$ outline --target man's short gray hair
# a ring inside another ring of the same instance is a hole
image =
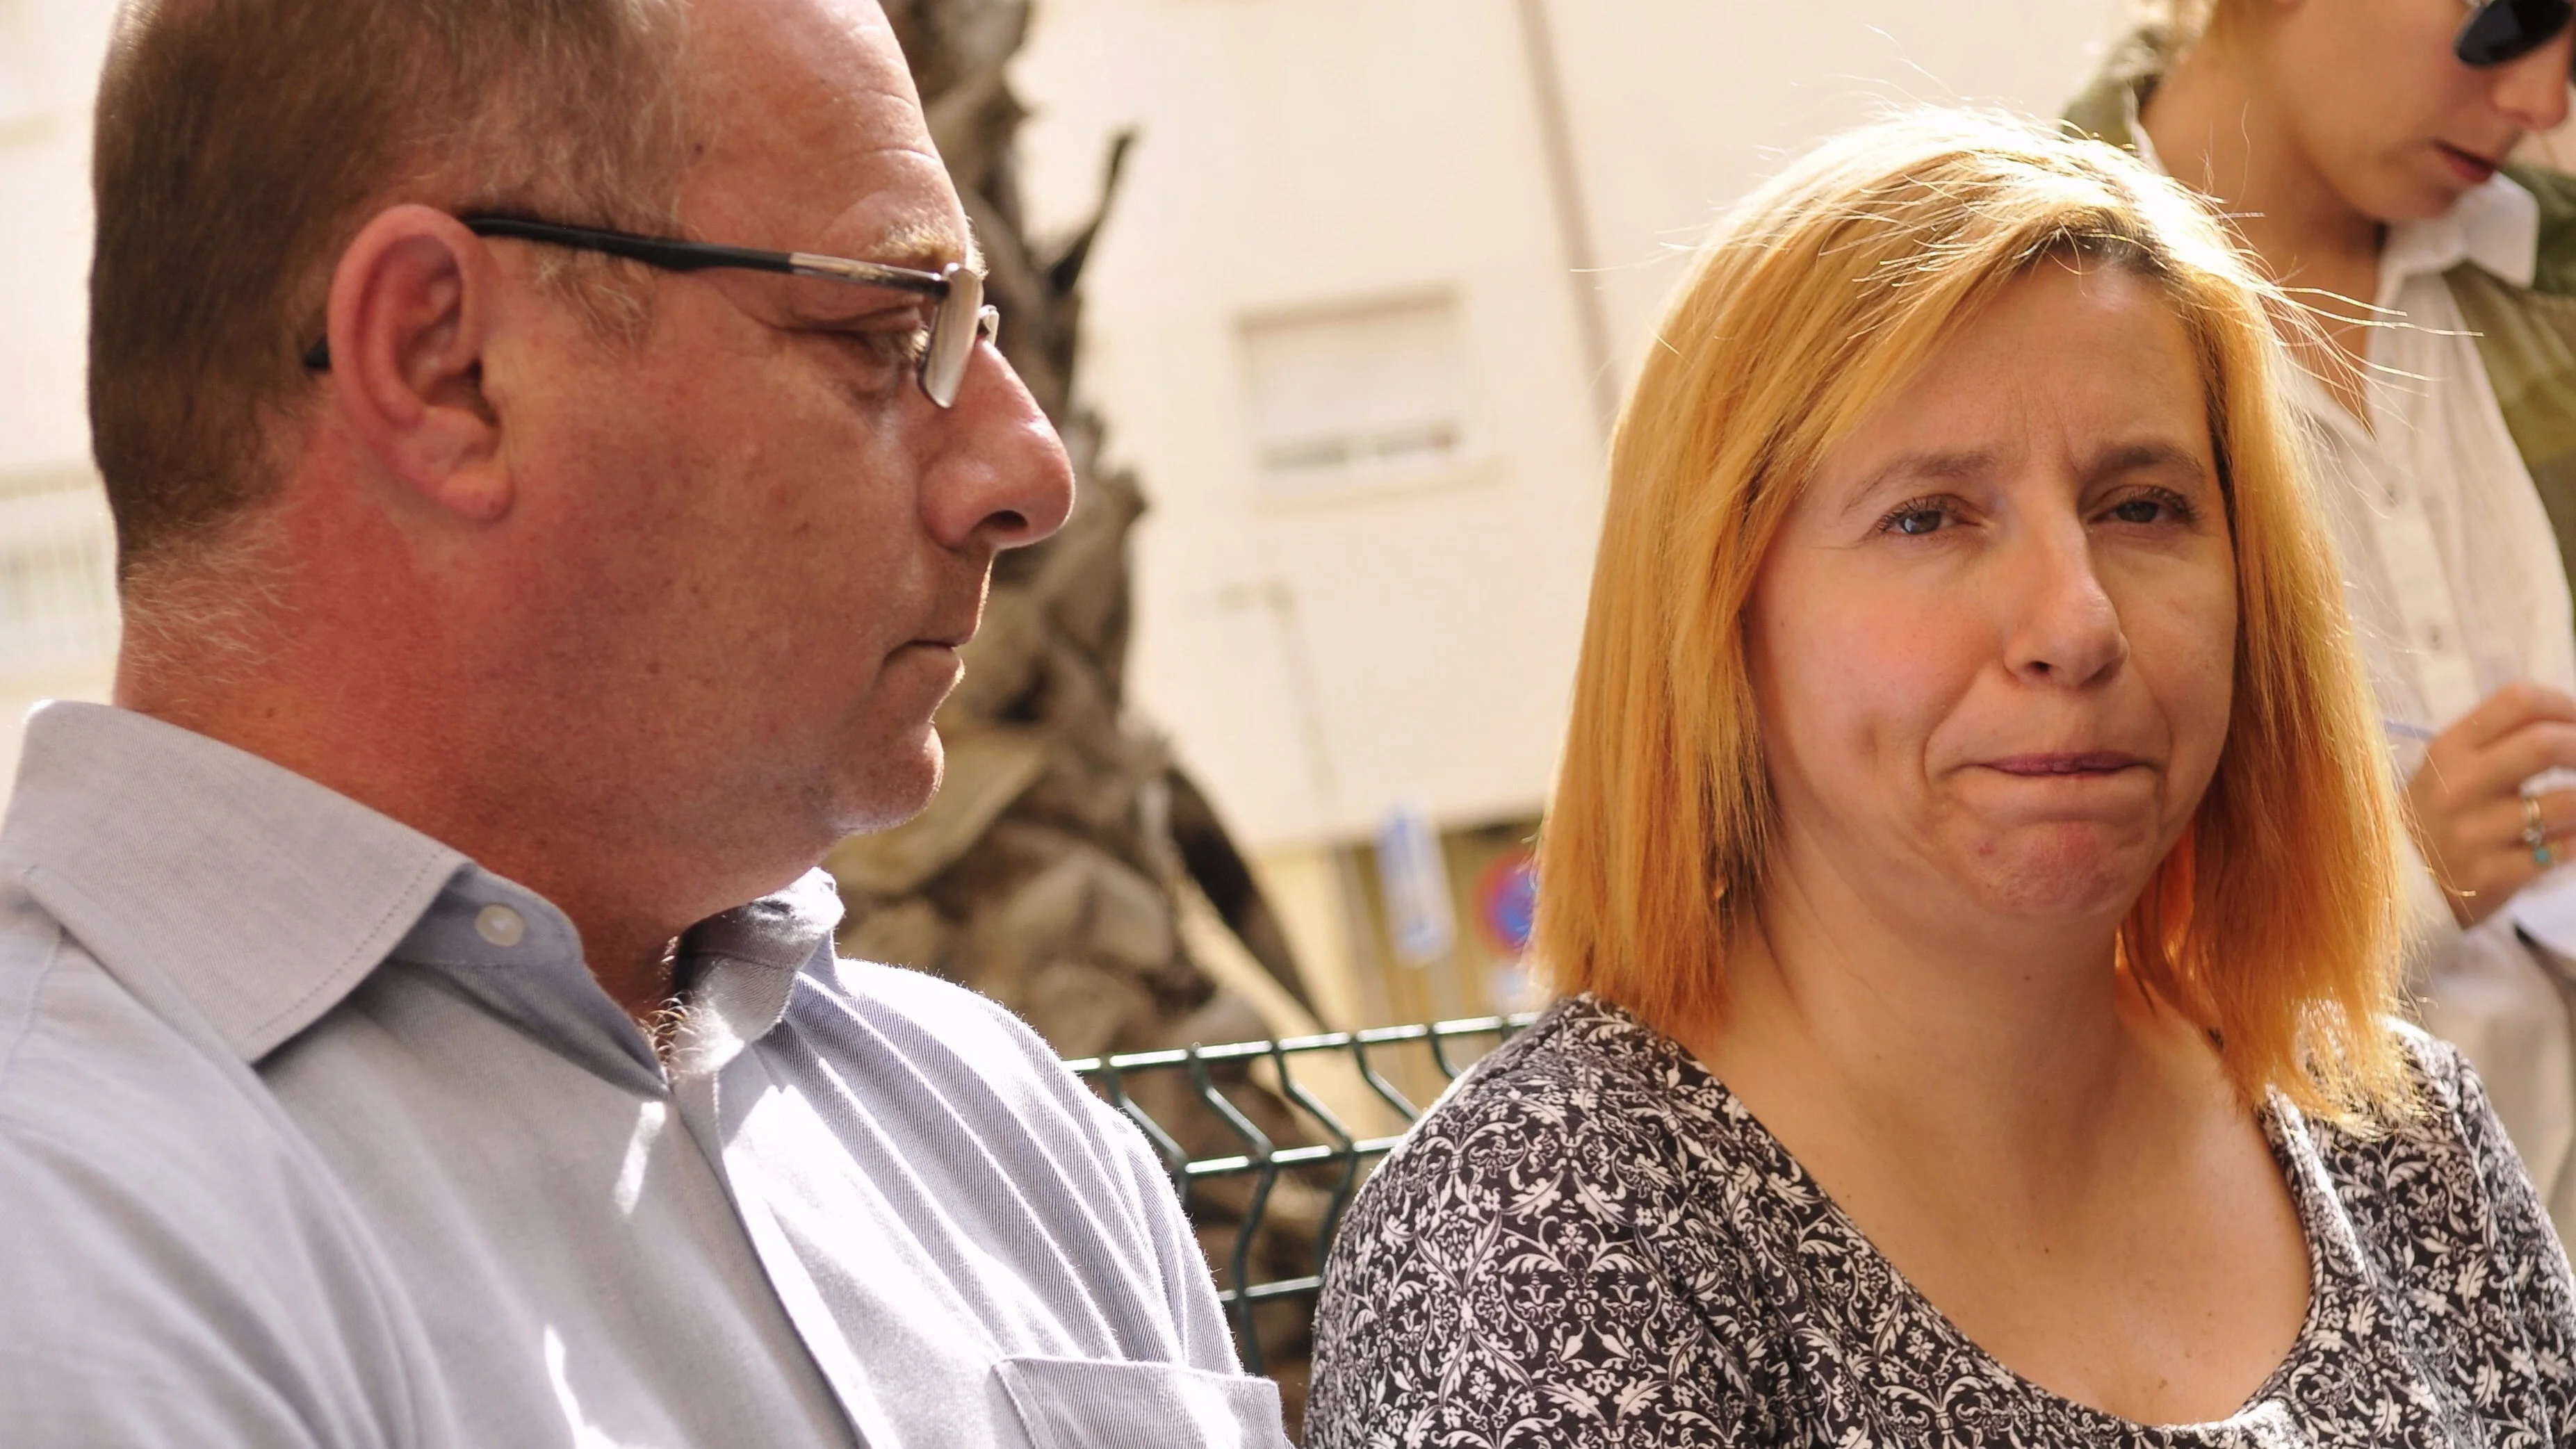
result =
[[[91,277],[89,400],[95,450],[117,526],[120,574],[132,603],[145,575],[183,562],[273,492],[278,479],[277,430],[307,403],[314,383],[299,358],[321,334],[331,272],[348,241],[383,206],[410,201],[456,210],[533,211],[561,221],[644,230],[670,228],[693,126],[680,64],[682,0],[129,0],[119,17],[100,90],[93,178],[98,225]],[[605,259],[565,257],[547,263],[605,333],[638,330],[645,318],[643,285]]]

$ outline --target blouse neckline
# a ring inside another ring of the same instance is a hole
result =
[[[2309,1296],[2301,1327],[2282,1359],[2237,1409],[2223,1419],[2147,1425],[2048,1390],[2004,1363],[1965,1332],[1885,1254],[1748,1106],[1690,1051],[1617,1004],[1588,994],[1561,1000],[1555,1011],[1586,1010],[1609,1017],[1634,1036],[1639,1049],[1665,1057],[1678,1069],[1680,1086],[1706,1094],[1714,1117],[1733,1125],[1743,1141],[1764,1158],[1763,1192],[1778,1197],[1782,1180],[1818,1203],[1820,1219],[1854,1251],[1883,1269],[1901,1306],[1936,1326],[1948,1353],[2061,1412],[2079,1416],[2094,1427],[2127,1434],[2206,1436],[2239,1433],[2263,1426],[2280,1413],[2286,1382],[2305,1364],[2322,1358],[2320,1340],[2329,1321],[2343,1321],[2358,1265],[2357,1248],[2337,1229],[2339,1215],[2326,1209],[2336,1198],[2311,1143],[2311,1126],[2298,1108],[2274,1092],[2258,1115],[2267,1144],[2290,1189],[2309,1263]]]

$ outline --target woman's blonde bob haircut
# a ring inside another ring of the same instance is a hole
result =
[[[2253,1102],[2268,1089],[2338,1117],[2403,1101],[2405,1076],[2395,1035],[2399,817],[2387,760],[2341,602],[2339,577],[2282,395],[2274,325],[2292,314],[2194,197],[2111,148],[1989,117],[1933,112],[1885,121],[1834,140],[1733,209],[1677,293],[1620,418],[1565,758],[1541,843],[1536,953],[1562,991],[1596,993],[1669,1030],[1721,1007],[1729,937],[1759,900],[1773,808],[1739,620],[1775,533],[1821,460],[1997,292],[2045,261],[2117,268],[2154,283],[2186,327],[2198,355],[2235,551],[2240,619],[2230,734],[2193,824],[2148,884],[2119,935],[2119,962],[2163,1001],[2214,1033],[2233,1082]]]

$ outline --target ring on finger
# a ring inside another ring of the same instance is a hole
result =
[[[2548,844],[2548,830],[2539,799],[2535,796],[2526,795],[2521,798],[2524,826],[2519,840],[2530,851],[2535,864],[2545,869],[2555,864],[2554,855]]]

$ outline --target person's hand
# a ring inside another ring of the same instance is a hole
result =
[[[2576,698],[2532,684],[2516,682],[2495,693],[2430,742],[2424,761],[2406,787],[2412,829],[2420,850],[2463,929],[2483,921],[2550,866],[2563,838],[2576,833],[2576,790],[2548,791],[2527,806],[2520,790],[2524,780],[2553,767],[2576,768]],[[2528,839],[2536,812],[2541,850]]]

